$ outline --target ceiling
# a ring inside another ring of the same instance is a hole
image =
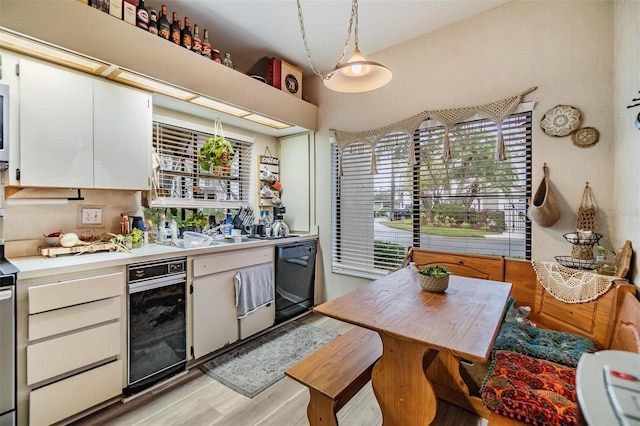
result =
[[[229,52],[238,70],[246,71],[263,56],[274,56],[302,68],[305,76],[311,73],[300,30],[296,0],[231,0],[221,1],[191,0],[147,0],[145,7],[159,11],[162,4],[168,5],[169,20],[173,11],[177,11],[180,19],[189,16],[192,25],[199,24],[201,38],[204,28],[209,29],[211,45],[224,53]],[[359,0],[359,47],[365,57],[374,53],[498,6],[511,0]],[[336,65],[345,43],[351,10],[351,0],[301,0],[308,43],[316,68],[326,73]],[[346,56],[350,57],[353,47],[353,42]]]

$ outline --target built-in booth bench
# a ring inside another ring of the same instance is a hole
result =
[[[541,328],[576,334],[592,340],[599,349],[616,349],[640,353],[640,304],[636,297],[636,287],[623,280],[615,280],[610,290],[594,301],[577,304],[566,304],[549,295],[537,281],[537,277],[530,261],[509,259],[498,257],[467,255],[412,249],[411,259],[420,270],[426,266],[438,264],[446,267],[455,275],[512,283],[512,294],[518,306],[528,306],[532,308],[529,319]],[[370,380],[373,367],[382,354],[382,345],[376,333],[356,327],[287,370],[286,374],[309,388],[311,397],[307,411],[310,425],[337,425],[337,411]],[[457,359],[458,365],[446,365],[452,363],[438,357],[429,367],[426,373],[439,398],[489,419],[489,425],[518,425],[526,423],[495,413],[487,408],[480,396],[480,389],[489,369],[489,365],[478,365],[463,359]]]

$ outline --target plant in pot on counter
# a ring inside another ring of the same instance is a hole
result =
[[[129,235],[131,238],[132,247],[135,248],[141,247],[143,243],[144,239],[144,232],[137,228],[133,228],[130,233]]]
[[[217,171],[219,173],[223,172],[227,173],[229,170],[229,162],[234,152],[232,144],[223,137],[221,136],[215,136],[207,139],[199,151],[199,156],[198,160],[201,168],[206,171],[214,173]]]
[[[209,221],[208,217],[204,215],[204,214],[200,212],[196,212],[190,217],[179,223],[178,225],[181,230],[200,232],[208,225]]]

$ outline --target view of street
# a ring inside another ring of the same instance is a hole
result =
[[[514,240],[522,240],[525,235],[518,233],[506,233],[488,236],[484,238],[448,237],[421,234],[420,247],[434,250],[447,251],[454,251],[485,255],[498,254],[503,254],[510,257],[525,258],[525,252],[524,245],[520,244],[513,244]],[[413,245],[412,234],[408,231],[392,228],[384,225],[380,222],[388,221],[388,218],[380,217],[382,218],[374,218],[374,229],[375,239],[381,241],[399,244],[407,247]]]

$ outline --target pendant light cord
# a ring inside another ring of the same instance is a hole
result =
[[[334,69],[327,74],[324,74],[317,69],[311,58],[311,52],[308,43],[305,29],[302,9],[300,0],[296,0],[298,9],[298,18],[307,57],[311,68],[313,72],[324,80],[330,79],[333,75],[335,71],[342,63],[351,40],[352,28],[355,28],[354,35],[355,50],[358,51],[358,0],[353,0],[352,3],[351,14],[347,35],[343,49]]]

